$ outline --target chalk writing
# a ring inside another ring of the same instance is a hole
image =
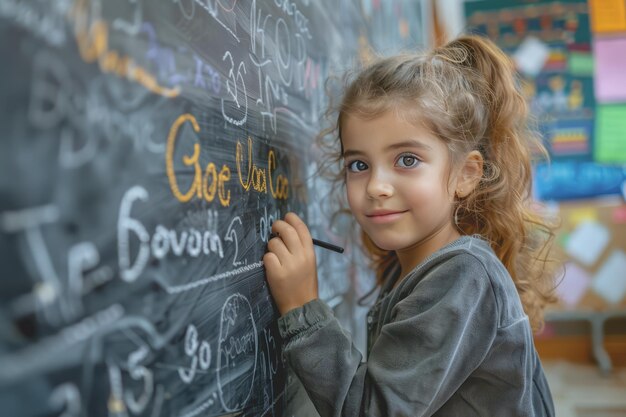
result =
[[[234,111],[232,115],[226,113],[225,100],[221,98],[221,104],[222,114],[225,120],[230,123],[237,126],[242,126],[246,122],[248,114],[248,97],[244,77],[247,72],[244,61],[238,63],[235,73],[235,64],[231,51],[226,51],[223,56],[222,60],[230,63],[226,85],[227,91],[236,106],[236,111]],[[236,115],[242,113],[241,117]]]
[[[83,312],[82,299],[84,292],[84,272],[97,266],[100,261],[100,255],[96,246],[92,242],[86,241],[74,245],[69,249],[68,256],[68,289],[67,294],[68,302],[68,306],[71,310],[73,318],[77,316]]]
[[[268,189],[268,180],[269,182],[269,187],[272,197],[279,200],[284,200],[288,198],[289,194],[288,190],[289,184],[288,180],[285,175],[281,174],[274,176],[277,166],[275,153],[271,148],[268,152],[268,169],[262,168],[254,163],[252,151],[252,139],[248,136],[247,145],[247,152],[244,160],[243,146],[238,140],[236,148],[236,160],[238,177],[241,185],[246,192],[252,189],[258,192],[267,193]]]
[[[120,206],[117,230],[118,242],[118,262],[120,270],[120,277],[127,282],[133,282],[139,277],[145,266],[149,258],[149,245],[148,247],[149,235],[144,226],[137,220],[130,216],[131,209],[135,200],[147,201],[149,196],[147,190],[140,186],[134,186],[124,194]],[[131,261],[130,254],[130,235],[131,231],[138,239],[140,244],[138,253],[134,262]]]
[[[311,75],[319,75],[305,69],[312,61],[307,52],[307,41],[311,36],[306,27],[304,16],[297,8],[295,3],[287,1],[276,3],[287,15],[291,24],[297,24],[296,33],[283,17],[275,17],[253,0],[251,4],[250,14],[251,48],[250,59],[257,69],[259,96],[256,103],[262,107],[261,114],[264,118],[269,118],[273,133],[277,131],[277,112],[283,112],[292,117],[296,116],[289,108],[289,89],[297,92],[305,91],[310,98],[312,86],[317,86],[317,82],[311,82]],[[266,37],[272,40],[266,43]],[[290,17],[295,16],[295,20]]]
[[[246,297],[238,293],[230,296],[223,305],[221,314],[217,363],[217,377],[220,400],[223,408],[230,412],[235,411],[244,406],[249,399],[254,380],[258,350],[257,330],[250,303]],[[232,387],[240,387],[236,390]]]
[[[177,118],[170,130],[167,141],[166,158],[166,170],[171,190],[175,197],[181,202],[189,202],[193,197],[204,199],[209,202],[213,201],[218,194],[220,203],[224,208],[230,204],[230,191],[226,191],[225,186],[230,179],[230,168],[225,164],[223,164],[218,174],[215,163],[211,162],[207,164],[203,176],[200,164],[200,143],[194,143],[193,148],[193,154],[183,156],[183,160],[184,166],[193,166],[193,179],[189,188],[184,194],[180,191],[174,165],[174,157],[178,135],[181,126],[187,122],[190,123],[195,132],[199,133],[200,129],[195,117],[190,114],[183,114]]]
[[[15,0],[0,0],[0,16],[13,19],[14,22],[31,31],[40,38],[54,46],[60,46],[66,43],[66,36],[64,26],[65,14],[68,12],[71,5],[71,0],[59,0],[50,5],[52,10],[44,10],[37,7],[34,3]]]
[[[193,258],[205,256],[224,258],[224,242],[230,243],[233,249],[232,265],[237,266],[247,263],[247,259],[240,259],[240,236],[243,232],[244,225],[239,215],[232,218],[223,237],[218,234],[218,212],[214,210],[207,210],[206,230],[193,227],[181,230],[168,228],[158,223],[153,232],[149,232],[147,227],[138,219],[132,216],[131,212],[137,200],[147,203],[149,199],[149,193],[144,187],[134,186],[127,191],[122,198],[120,205],[117,231],[118,251],[118,263],[120,270],[120,277],[127,282],[134,282],[143,272],[151,256],[157,259],[163,259],[169,254],[179,257],[186,256]],[[138,242],[135,256],[131,248],[131,240],[133,236]],[[91,266],[96,262],[92,259]]]
[[[184,285],[173,286],[158,280],[156,281],[170,294],[176,294],[200,288],[209,284],[219,282],[229,278],[233,278],[241,275],[245,273],[261,269],[263,265],[262,261],[236,268],[236,269],[220,273],[212,276],[206,277]]]
[[[239,225],[238,229],[243,229],[243,224],[241,219],[239,216],[235,216],[229,225],[228,229],[226,233],[225,240],[233,243],[235,247],[235,251],[232,264],[235,266],[241,265],[242,263],[246,263],[246,260],[242,261],[238,260],[239,248],[238,239],[236,229],[236,224]]]
[[[32,259],[36,276],[33,277],[36,282],[42,281],[36,289],[34,302],[42,306],[46,319],[53,324],[57,324],[64,320],[67,321],[71,320],[72,315],[65,304],[58,304],[58,308],[54,308],[62,293],[62,283],[54,266],[49,249],[46,244],[42,230],[43,225],[55,223],[60,216],[58,208],[52,204],[40,207],[34,207],[16,211],[11,211],[0,213],[0,223],[5,231],[12,233],[24,233],[25,240],[28,248],[28,258]]]
[[[59,129],[59,164],[64,168],[75,169],[92,162],[102,147],[107,144],[114,145],[123,140],[131,141],[135,149],[140,152],[147,151],[153,153],[161,154],[165,148],[164,143],[154,142],[154,124],[149,119],[149,113],[145,111],[131,112],[121,112],[110,106],[102,97],[104,85],[96,79],[87,91],[72,76],[65,63],[57,56],[46,50],[35,53],[28,109],[28,116],[32,125],[42,130]]]
[[[268,215],[267,207],[264,207],[263,212],[259,219],[259,235],[263,243],[269,241],[269,236],[271,232],[271,227],[274,221],[281,218],[279,211],[275,211]]]
[[[112,24],[113,28],[121,31],[129,35],[133,36],[138,34],[143,20],[143,7],[141,2],[137,0],[127,0],[132,6],[133,11],[132,16],[132,21],[127,21],[120,17],[114,19]]]
[[[140,414],[146,409],[150,402],[154,393],[154,379],[153,372],[149,369],[141,364],[148,356],[150,350],[147,346],[142,344],[138,349],[129,353],[126,364],[130,377],[134,380],[138,380],[142,381],[142,390],[138,396],[130,389],[125,390],[124,395],[124,401],[130,411],[135,414]]]
[[[236,14],[235,16],[234,9],[237,1],[235,0],[232,5],[228,6],[223,5],[224,0],[172,0],[179,5],[181,12],[186,19],[190,20],[195,16],[196,4],[209,13],[221,27],[222,26],[238,43],[240,40],[236,33],[235,24]],[[224,17],[220,16],[224,13]]]
[[[79,417],[81,413],[82,407],[80,393],[77,387],[72,383],[65,383],[56,387],[52,392],[49,401],[51,407],[55,410],[61,410],[62,412],[58,417]]]
[[[153,75],[139,65],[130,57],[126,55],[122,55],[117,51],[109,49],[109,32],[107,23],[102,20],[95,20],[89,24],[85,9],[84,0],[77,0],[72,15],[74,22],[74,33],[81,57],[87,63],[97,62],[101,71],[119,76],[137,82],[153,93],[168,97],[177,97],[180,93],[179,86],[171,87],[165,87],[160,85]]]
[[[187,384],[191,383],[195,376],[198,365],[202,371],[209,369],[211,362],[211,348],[209,343],[205,340],[198,342],[198,332],[196,328],[193,324],[189,324],[185,336],[185,354],[192,359],[189,366],[185,368],[179,367],[178,369],[178,373],[182,381]]]

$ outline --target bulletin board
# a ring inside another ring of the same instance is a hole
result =
[[[554,254],[562,266],[556,274],[556,292],[558,303],[548,306],[546,313],[547,326],[536,341],[541,354],[548,358],[564,358],[563,349],[567,349],[567,360],[587,362],[592,356],[603,375],[608,375],[616,364],[624,364],[623,329],[618,335],[606,336],[608,321],[626,319],[626,205],[621,197],[560,203],[558,209],[562,224],[557,233]],[[556,326],[560,322],[570,323],[576,330],[574,335],[554,338]]]
[[[585,310],[600,311],[610,309],[626,309],[626,204],[620,199],[602,199],[600,200],[584,200],[559,204],[559,213],[561,224],[556,237],[556,255],[564,264],[564,269],[560,270],[558,285],[556,289],[560,302],[552,309],[567,310]]]
[[[469,0],[464,3],[468,31],[482,34],[492,39],[514,59],[520,71],[522,90],[528,101],[537,129],[541,134],[551,159],[550,163],[538,163],[535,172],[535,197],[540,200],[562,201],[622,195],[621,187],[626,179],[626,130],[623,125],[626,118],[626,105],[616,102],[608,105],[603,102],[608,94],[621,94],[626,88],[620,68],[623,68],[626,44],[613,33],[599,41],[597,28],[606,26],[610,16],[620,17],[619,1],[555,0],[523,1]]]
[[[466,1],[465,8],[468,30],[486,35],[494,41],[518,63],[522,77],[522,90],[530,103],[531,111],[538,119],[540,131],[543,135],[545,144],[553,160],[590,160],[592,156],[595,102],[593,87],[593,59],[591,53],[591,37],[588,12],[586,0],[571,0],[561,1],[541,0],[530,2],[520,0],[503,2],[494,0]]]

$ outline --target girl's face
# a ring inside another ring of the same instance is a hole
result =
[[[352,116],[345,117],[341,127],[348,202],[353,214],[360,225],[378,247],[387,250],[395,250],[400,256],[403,251],[424,253],[424,246],[434,246],[426,252],[433,252],[458,235],[452,221],[455,184],[448,184],[449,158],[446,145],[426,130],[405,120],[393,111],[388,111],[373,119],[362,119]]]

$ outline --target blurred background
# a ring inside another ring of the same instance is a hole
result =
[[[550,155],[552,162],[539,164],[535,170],[535,197],[549,212],[561,218],[556,238],[556,255],[563,265],[557,277],[559,303],[549,308],[545,329],[536,338],[535,342],[548,373],[559,416],[626,416],[626,206],[624,202],[626,182],[626,0],[576,0],[562,1],[482,0],[476,1],[434,0],[432,13],[433,43],[439,44],[460,33],[481,33],[492,39],[514,59],[522,80],[522,87]]]

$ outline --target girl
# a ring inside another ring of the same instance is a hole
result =
[[[326,304],[318,298],[315,253],[307,226],[292,212],[271,227],[279,237],[270,239],[264,261],[269,286],[280,312],[279,327],[284,340],[284,353],[321,416],[554,416],[551,395],[533,341],[531,329],[541,326],[543,305],[552,300],[551,272],[546,269],[545,251],[552,235],[550,227],[531,211],[528,205],[531,183],[531,136],[526,127],[526,105],[516,86],[513,68],[505,54],[487,39],[466,35],[424,56],[405,55],[384,59],[369,65],[348,87],[338,110],[337,129],[349,208],[362,230],[362,240],[372,260],[381,289],[378,301],[368,315],[368,362],[361,362],[361,356]]]

